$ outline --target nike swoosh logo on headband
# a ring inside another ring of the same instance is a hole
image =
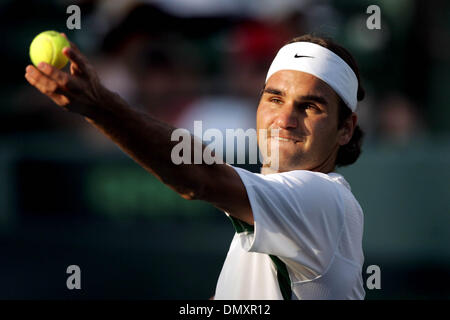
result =
[[[307,56],[295,54],[294,58],[298,58],[305,57],[313,58],[315,57],[309,56]]]

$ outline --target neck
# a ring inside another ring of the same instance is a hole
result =
[[[284,169],[280,168],[276,170],[270,166],[263,166],[261,169],[261,174],[265,175],[275,173],[285,172],[295,170],[307,170],[315,172],[329,173],[334,171],[335,169],[335,164],[339,147],[337,144],[330,154],[323,162],[316,166],[311,168],[301,167],[296,167],[288,169]]]
[[[336,144],[335,146],[329,155],[322,163],[315,167],[311,169],[308,170],[312,171],[326,173],[326,174],[335,170],[335,164],[337,156],[337,153],[339,149],[339,145]]]
[[[280,170],[275,170],[272,168],[268,166],[263,166],[261,169],[261,174],[265,175],[269,174],[276,173],[280,172]]]

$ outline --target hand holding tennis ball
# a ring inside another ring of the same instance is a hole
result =
[[[46,31],[37,35],[33,40],[30,46],[30,50],[29,51],[32,62],[36,67],[41,62],[45,62],[59,69],[63,68],[68,62],[68,58],[62,53],[62,49],[66,47],[70,47],[69,41],[61,34],[55,31]]]
[[[25,77],[29,83],[51,99],[58,105],[69,111],[77,113],[91,119],[98,115],[107,112],[108,102],[112,99],[119,99],[118,95],[111,92],[102,86],[96,73],[93,67],[86,58],[73,43],[68,40],[65,35],[52,31],[47,31],[38,35],[33,41],[30,47],[30,55],[34,65],[27,65],[26,70]],[[60,70],[66,63],[70,59],[70,73]]]

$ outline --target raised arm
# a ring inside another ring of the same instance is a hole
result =
[[[71,60],[70,75],[45,63],[41,63],[37,69],[31,65],[27,66],[25,77],[29,83],[51,99],[58,105],[69,111],[82,115],[89,122],[112,140],[125,152],[143,167],[186,199],[194,199],[208,201],[216,207],[245,222],[253,224],[253,216],[245,188],[239,176],[234,169],[225,164],[184,164],[176,165],[172,162],[171,155],[172,149],[178,142],[170,140],[174,128],[154,118],[147,114],[131,108],[121,97],[102,86],[94,69],[72,42],[70,48],[64,48],[63,53]],[[191,138],[193,151],[194,139]]]

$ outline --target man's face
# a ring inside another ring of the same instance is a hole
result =
[[[277,141],[279,150],[278,161],[279,172],[302,169],[307,170],[326,172],[332,171],[340,141],[338,127],[338,96],[326,83],[314,76],[303,72],[290,70],[282,70],[273,74],[266,83],[257,111],[257,130],[268,129],[267,138],[258,139],[259,146],[265,143],[269,151],[273,142]],[[272,129],[279,129],[278,138],[271,136]]]

